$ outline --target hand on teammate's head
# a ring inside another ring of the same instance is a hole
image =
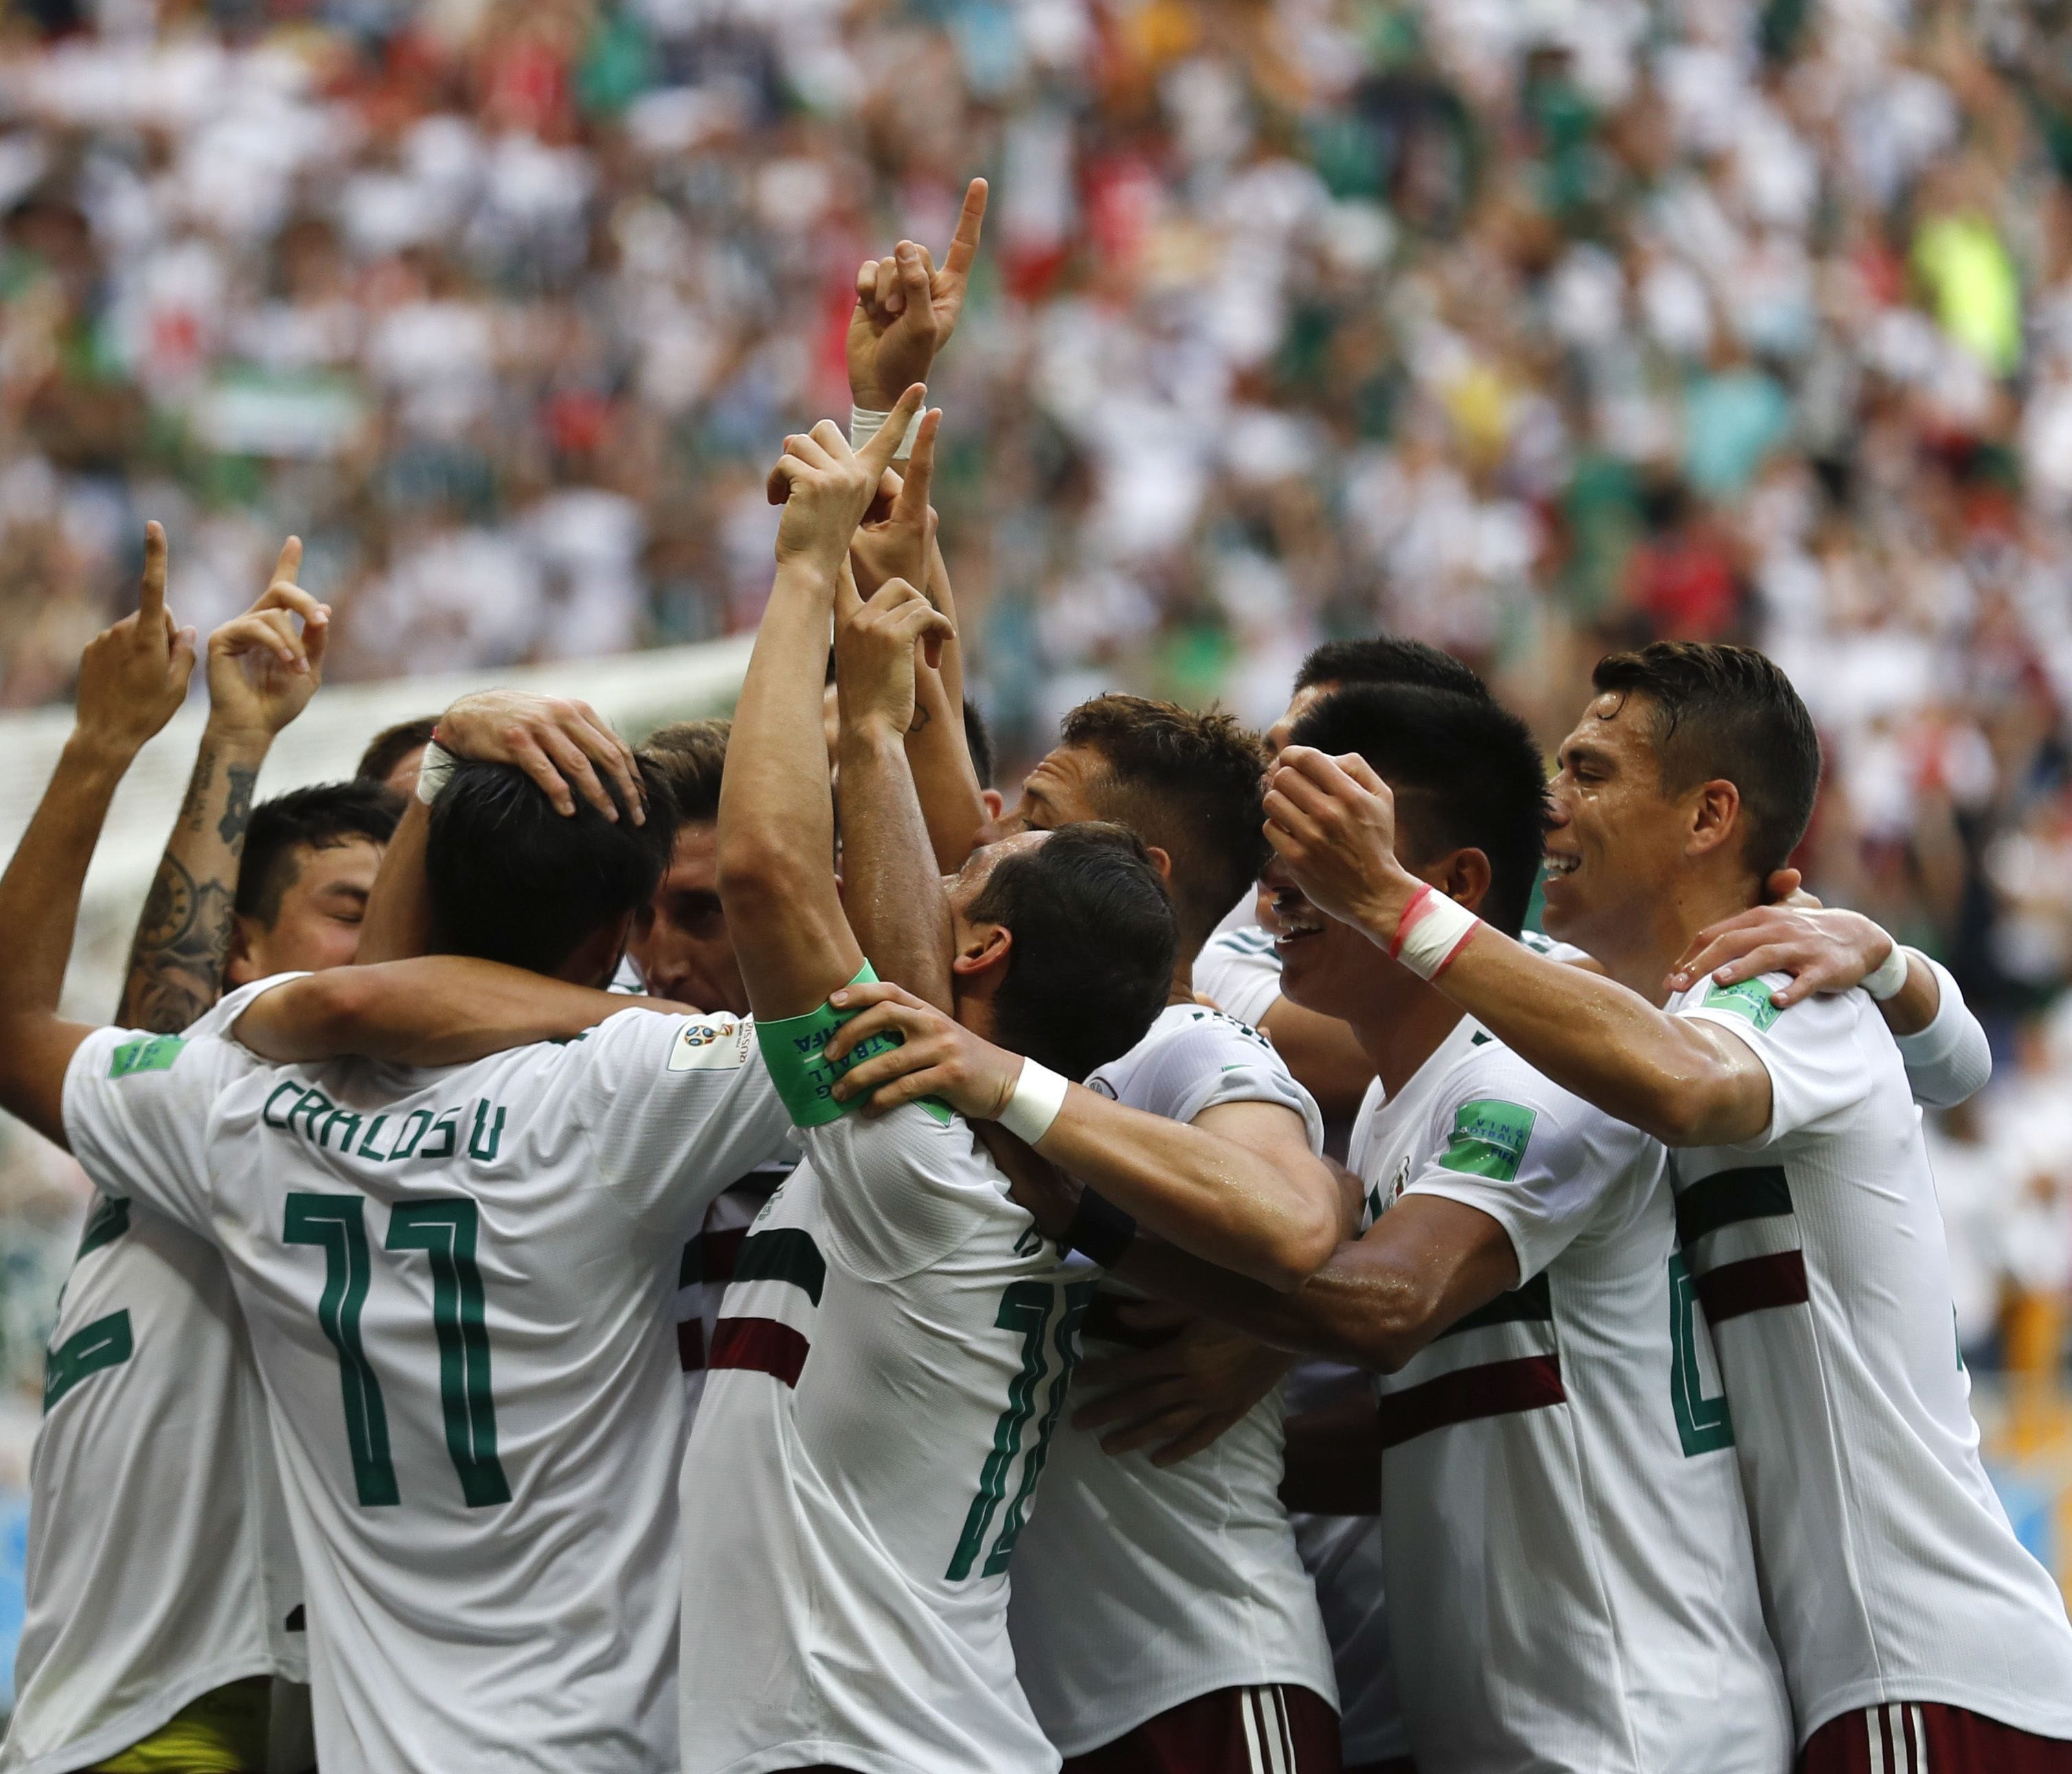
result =
[[[841,426],[823,419],[808,433],[787,437],[783,452],[771,470],[766,489],[770,503],[783,506],[775,552],[779,567],[798,563],[824,571],[831,579],[845,558],[857,526],[872,503],[900,440],[926,397],[926,387],[918,383],[906,389],[884,426],[859,450],[852,450]]]
[[[1269,843],[1312,905],[1343,922],[1362,924],[1384,890],[1406,876],[1395,854],[1396,825],[1393,794],[1363,758],[1352,753],[1334,758],[1308,747],[1291,745],[1281,752],[1267,778],[1265,832]]]
[[[330,609],[294,582],[302,553],[299,538],[290,536],[282,548],[268,586],[252,606],[212,632],[208,639],[207,671],[213,723],[270,738],[300,715],[322,680],[323,667],[330,638]]]
[[[177,628],[165,602],[167,551],[163,529],[155,520],[146,526],[146,557],[136,611],[99,634],[83,651],[76,697],[76,723],[79,730],[132,755],[161,729],[185,700],[195,659],[196,636],[191,629]]]
[[[632,750],[586,702],[499,688],[462,697],[442,715],[436,735],[439,746],[457,758],[516,765],[531,778],[564,816],[574,815],[576,791],[611,821],[619,819],[620,803],[631,809],[635,824],[645,823],[645,803],[640,775]],[[619,787],[616,802],[598,774],[601,769]]]
[[[985,179],[971,180],[951,244],[939,269],[926,248],[908,240],[899,242],[893,254],[863,263],[856,278],[857,302],[850,319],[846,348],[852,397],[858,408],[882,411],[895,392],[927,378],[936,355],[947,344],[959,321],[976,255],[989,191]]]

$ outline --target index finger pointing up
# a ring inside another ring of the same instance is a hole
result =
[[[980,177],[970,181],[953,238],[942,268],[945,275],[960,280],[968,276],[978,249],[989,194],[988,183]]]
[[[297,577],[302,557],[302,546],[298,536],[290,536],[283,544],[272,575],[272,582],[292,581]]]
[[[142,624],[163,618],[165,611],[168,550],[162,526],[153,519],[146,524],[144,565],[139,586],[138,611]]]

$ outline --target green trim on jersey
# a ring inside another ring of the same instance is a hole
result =
[[[85,1223],[75,1256],[75,1263],[92,1251],[114,1242],[127,1232],[130,1224],[130,1201],[125,1197],[97,1197],[96,1206]]]
[[[1457,1109],[1449,1145],[1437,1161],[1441,1168],[1506,1183],[1516,1179],[1537,1116],[1535,1110],[1499,1099],[1478,1099],[1462,1103]]]
[[[1758,978],[1726,986],[1715,984],[1709,988],[1702,1001],[1702,1008],[1729,1012],[1746,1019],[1758,1032],[1767,1031],[1782,1012],[1771,1000],[1771,988]]]
[[[833,1084],[857,1064],[902,1045],[902,1037],[889,1032],[866,1039],[837,1065],[824,1059],[824,1049],[837,1029],[859,1012],[838,1011],[826,1002],[816,1009],[798,1016],[755,1023],[758,1042],[779,1095],[796,1127],[804,1129],[829,1124],[861,1106],[861,1098],[844,1104],[832,1096]],[[941,1123],[948,1124],[952,1117],[948,1107],[933,1099],[922,1099],[919,1105]],[[878,977],[867,959],[849,985],[878,984]]]
[[[175,1064],[187,1043],[183,1037],[166,1035],[140,1037],[121,1044],[113,1051],[109,1076],[118,1079],[146,1072],[168,1070]]]
[[[46,1415],[75,1386],[93,1374],[129,1361],[134,1350],[130,1315],[125,1308],[91,1322],[48,1353],[42,1408]]]

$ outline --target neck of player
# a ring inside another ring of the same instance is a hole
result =
[[[1588,931],[1572,937],[1550,927],[1548,934],[1582,947],[1616,980],[1659,1008],[1668,1002],[1665,979],[1699,931],[1762,903],[1759,884],[1738,869],[1715,871],[1688,869],[1664,892],[1635,893],[1605,916],[1591,920]]]
[[[1464,1016],[1461,1008],[1405,969],[1390,963],[1390,989],[1365,996],[1362,1012],[1348,1024],[1390,1098],[1396,1096],[1449,1037]]]

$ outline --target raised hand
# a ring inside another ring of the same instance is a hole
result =
[[[1396,859],[1393,793],[1361,757],[1352,754],[1334,758],[1309,747],[1291,745],[1282,750],[1267,780],[1265,836],[1310,902],[1331,916],[1386,938],[1392,934],[1404,906],[1422,884]]]
[[[331,610],[294,582],[302,556],[300,539],[290,536],[282,548],[266,590],[249,609],[212,632],[208,643],[207,671],[213,723],[221,728],[270,740],[301,713],[319,684],[330,634]]]
[[[98,634],[83,651],[75,702],[78,732],[125,757],[132,756],[164,726],[184,700],[195,657],[195,632],[175,627],[165,602],[167,550],[162,527],[154,520],[146,526],[145,567],[140,581],[138,610]]]
[[[895,392],[927,378],[935,356],[948,343],[959,320],[979,244],[989,191],[985,179],[971,180],[950,248],[939,270],[924,246],[902,240],[891,256],[864,263],[857,275],[857,302],[847,335],[847,359],[853,400],[861,409],[884,411]]]
[[[609,819],[617,821],[619,809],[596,772],[601,767],[615,782],[635,824],[645,823],[644,795],[635,754],[587,703],[500,688],[473,694],[458,700],[441,716],[436,735],[438,745],[458,758],[515,764],[540,786],[563,816],[572,816],[577,809],[570,784]]]
[[[835,651],[840,717],[844,726],[860,729],[876,727],[894,736],[904,736],[913,724],[916,708],[915,647],[920,643],[938,655],[942,640],[954,634],[952,623],[911,584],[902,578],[889,579],[867,602],[858,597],[853,581],[845,574],[837,595]]]
[[[882,478],[878,495],[853,535],[849,549],[857,592],[867,599],[888,581],[897,578],[925,586],[937,519],[930,503],[935,441],[940,428],[941,412],[935,409],[923,416],[905,475],[888,469]]]
[[[859,450],[852,450],[841,428],[828,419],[821,421],[808,433],[790,435],[767,481],[769,503],[784,506],[775,552],[779,566],[808,565],[834,576],[846,556],[851,539],[875,496],[906,426],[924,401],[927,388],[918,383],[905,390],[886,425]]]

